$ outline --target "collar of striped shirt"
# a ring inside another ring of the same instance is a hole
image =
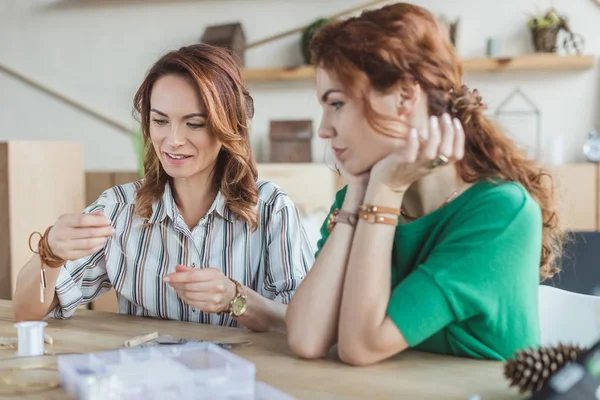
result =
[[[172,287],[162,282],[163,276],[174,271],[177,264],[200,268],[218,268],[227,276],[238,281],[265,297],[278,302],[287,303],[314,262],[314,251],[302,226],[296,207],[287,195],[272,182],[257,182],[258,200],[256,207],[258,215],[258,229],[252,232],[245,221],[239,219],[228,209],[224,195],[219,192],[208,212],[198,225],[190,229],[185,223],[176,206],[170,186],[166,186],[162,198],[154,204],[150,221],[140,218],[135,212],[135,197],[141,181],[114,187],[104,192],[96,202],[86,208],[85,213],[101,211],[111,220],[116,232],[103,249],[92,255],[73,261],[68,261],[61,270],[55,286],[59,304],[51,313],[56,318],[69,318],[80,305],[90,302],[113,287],[117,295],[120,313],[237,327],[237,321],[227,315],[206,314],[183,302]]]
[[[172,193],[171,185],[167,183],[162,197],[162,201],[158,201],[154,203],[152,208],[153,210],[149,220],[150,223],[162,222],[168,216],[174,223],[177,219],[177,216],[179,212],[175,203],[174,197]],[[214,212],[215,212],[222,218],[232,223],[236,221],[235,215],[226,206],[226,199],[220,190],[207,213],[207,216]]]

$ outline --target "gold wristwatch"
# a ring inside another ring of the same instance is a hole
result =
[[[220,315],[228,312],[229,316],[238,317],[244,314],[247,309],[247,297],[243,287],[240,283],[233,279],[229,278],[236,286],[236,294],[230,303],[228,310],[217,313]]]

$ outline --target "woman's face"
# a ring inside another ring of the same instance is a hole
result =
[[[163,168],[168,175],[174,178],[189,178],[212,171],[222,146],[220,142],[207,126],[207,111],[202,99],[190,78],[178,75],[166,75],[155,82],[152,90],[150,102],[150,137],[155,151],[159,158]]]
[[[353,175],[357,175],[369,171],[373,165],[390,154],[394,143],[403,139],[392,138],[376,132],[369,124],[364,115],[362,101],[350,98],[336,79],[334,75],[322,68],[317,68],[316,82],[317,88],[317,93],[323,109],[321,124],[319,128],[319,137],[329,139],[336,162],[340,163],[347,172]],[[397,118],[402,99],[400,93],[382,94],[373,91],[369,96],[370,103],[375,112]],[[397,122],[387,126],[392,127],[399,137],[408,137],[409,126],[404,123]]]

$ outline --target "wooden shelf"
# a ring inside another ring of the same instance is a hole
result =
[[[463,68],[465,73],[499,72],[508,71],[536,71],[553,70],[557,71],[566,70],[579,70],[593,68],[595,57],[592,55],[562,55],[543,53],[539,53],[506,58],[476,58],[463,60]],[[245,79],[250,82],[265,81],[274,81],[303,80],[314,79],[314,67],[307,65],[302,66],[281,68],[261,69],[244,69],[243,74]]]
[[[463,66],[464,72],[490,72],[515,71],[572,70],[588,69],[593,67],[595,57],[592,55],[560,55],[548,53],[533,54],[504,58],[483,58],[467,59],[463,60]]]
[[[309,65],[301,65],[303,66],[281,68],[261,69],[244,69],[242,72],[246,81],[271,81],[294,80],[302,80],[313,79],[315,75],[315,72],[313,67]]]

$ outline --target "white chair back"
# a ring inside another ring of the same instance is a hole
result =
[[[585,295],[568,291],[545,285],[539,285],[539,315],[541,335],[541,344],[547,346],[554,346],[559,343],[583,346],[590,346],[600,340],[600,296]]]

